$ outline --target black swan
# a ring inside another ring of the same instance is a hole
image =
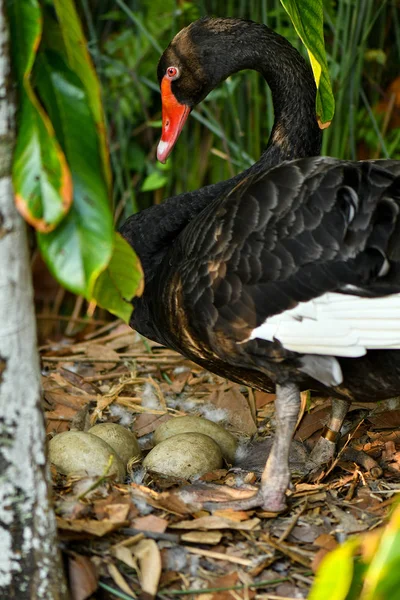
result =
[[[350,162],[312,156],[320,152],[320,134],[314,111],[315,88],[310,69],[288,42],[265,26],[244,20],[203,18],[178,33],[161,58],[158,69],[163,105],[163,130],[158,156],[164,161],[174,145],[187,115],[219,82],[237,70],[251,68],[261,71],[273,92],[275,120],[268,147],[257,163],[236,178],[172,198],[129,218],[120,230],[140,257],[146,278],[143,296],[134,300],[131,326],[149,338],[172,348],[209,370],[230,379],[266,391],[276,390],[276,434],[257,494],[233,505],[242,508],[260,506],[273,512],[285,509],[285,493],[290,477],[288,465],[289,446],[298,415],[301,389],[320,389],[333,397],[332,417],[314,456],[317,460],[328,456],[352,400],[374,401],[400,394],[400,303],[400,161]]]

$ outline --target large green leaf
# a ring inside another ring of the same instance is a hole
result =
[[[128,301],[134,294],[141,295],[143,288],[143,277],[140,262],[127,242],[119,233],[115,232],[113,254],[109,264],[106,269],[97,280],[95,286],[93,296],[99,305],[106,308],[110,312],[117,315],[128,322],[132,312],[132,304]]]
[[[352,538],[325,557],[320,566],[313,586],[307,600],[346,600],[351,587],[354,569],[354,554],[359,545],[357,538]]]
[[[68,64],[72,71],[74,71],[86,89],[87,99],[93,116],[95,121],[98,134],[98,139],[102,161],[102,169],[109,191],[111,184],[111,174],[105,123],[103,109],[101,99],[101,88],[94,67],[87,49],[87,45],[73,0],[53,0],[60,26],[60,30],[66,50]]]
[[[39,231],[45,232],[53,230],[69,210],[72,200],[72,185],[71,176],[64,155],[56,138],[51,123],[39,103],[31,84],[31,73],[42,32],[42,21],[40,7],[37,0],[8,0],[8,9],[10,25],[11,40],[19,41],[12,44],[13,65],[18,87],[20,109],[18,113],[18,136],[13,158],[13,182],[17,207],[27,221]]]
[[[51,51],[42,51],[39,56],[35,71],[36,84],[41,98],[53,122],[57,135],[68,159],[74,182],[74,204],[69,214],[55,231],[38,237],[41,250],[51,270],[65,287],[94,301],[127,321],[133,308],[127,301],[133,296],[141,281],[141,273],[136,256],[127,242],[114,232],[107,187],[101,167],[102,163],[98,142],[97,127],[88,102],[86,89],[78,77],[69,67],[60,55]]]
[[[323,0],[281,0],[281,3],[290,17],[292,21],[297,33],[306,47],[309,55],[316,83],[318,90],[316,104],[317,115],[319,119],[321,127],[328,126],[333,118],[335,104],[331,87],[326,57],[323,30]]]
[[[51,270],[62,283],[71,290],[92,298],[95,280],[106,267],[112,255],[114,236],[111,209],[109,203],[107,186],[103,177],[98,142],[96,126],[87,99],[86,91],[76,74],[72,72],[60,56],[52,52],[41,52],[35,71],[36,84],[41,98],[51,119],[70,166],[74,185],[74,203],[69,215],[53,233],[39,236],[40,247]]]
[[[400,580],[400,507],[398,506],[394,512],[388,524],[383,531],[379,544],[367,569],[365,575],[363,592],[361,596],[362,600],[375,600],[382,599],[389,600],[400,596],[399,592]]]

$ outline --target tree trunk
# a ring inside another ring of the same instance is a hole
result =
[[[36,344],[36,333],[31,276],[25,224],[15,208],[10,174],[14,135],[14,102],[10,77],[9,44],[5,0],[0,0],[0,598],[35,599],[59,599],[67,597],[60,557],[57,547],[55,520],[50,501],[49,472],[46,463],[44,418],[41,408],[40,372]]]

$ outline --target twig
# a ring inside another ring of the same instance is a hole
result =
[[[79,317],[79,314],[82,308],[84,300],[83,296],[78,296],[76,299],[75,305],[71,317],[67,326],[65,330],[65,335],[70,336],[72,335],[74,328],[73,323],[75,319]]]
[[[278,538],[277,543],[282,543],[290,534],[296,525],[301,515],[303,514],[307,507],[308,503],[308,499],[307,496],[304,502],[298,511],[293,517],[287,528],[284,531],[280,537]]]
[[[98,375],[94,376],[88,376],[83,378],[84,382],[89,383],[99,381],[104,381],[104,380],[120,378],[124,376],[129,374],[129,371],[125,371],[123,372],[111,373]]]
[[[206,549],[193,548],[185,545],[183,547],[193,554],[195,554],[212,558],[219,560],[222,560],[245,566],[252,566],[253,561],[249,559],[245,559],[238,557],[218,552],[206,550]]]
[[[354,472],[353,479],[350,485],[347,493],[345,497],[345,501],[351,501],[353,497],[357,486],[359,481],[359,477],[360,473],[357,468],[356,468]]]
[[[118,321],[113,321],[104,325],[104,326],[95,331],[85,335],[84,338],[86,340],[90,340],[100,335],[101,335],[107,331],[118,325],[123,321],[119,320],[116,320]]]
[[[107,477],[114,460],[114,456],[110,455],[108,463],[103,474],[86,490],[81,494],[77,497],[78,501],[82,499],[89,493],[98,487]]]
[[[127,358],[136,359],[138,355],[130,353],[120,353],[116,358],[96,358],[88,356],[74,355],[61,356],[57,357],[51,356],[43,356],[42,359],[45,362],[77,362],[100,363],[113,363],[120,362]],[[182,361],[182,357],[176,354],[176,356],[164,359],[160,356],[149,356],[146,358],[141,358],[141,362],[146,363],[146,362],[151,363],[174,364]]]
[[[100,320],[91,318],[79,317],[72,317],[60,315],[55,315],[48,313],[41,313],[36,315],[36,318],[40,320],[47,320],[66,321],[75,323],[92,324],[90,325],[104,324],[105,322],[104,320]]]
[[[278,540],[275,540],[266,534],[262,534],[261,539],[265,541],[269,545],[286,555],[294,561],[299,563],[304,566],[308,568],[310,567],[310,560],[301,556],[299,552],[293,550],[284,543],[278,543]]]

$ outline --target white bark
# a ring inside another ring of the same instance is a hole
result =
[[[57,599],[65,596],[61,564],[57,546],[55,520],[49,497],[49,473],[46,465],[44,420],[41,408],[40,372],[36,344],[36,334],[30,266],[25,225],[14,206],[10,173],[14,134],[14,105],[11,90],[7,23],[5,17],[5,0],[0,0],[0,598],[37,599]]]

